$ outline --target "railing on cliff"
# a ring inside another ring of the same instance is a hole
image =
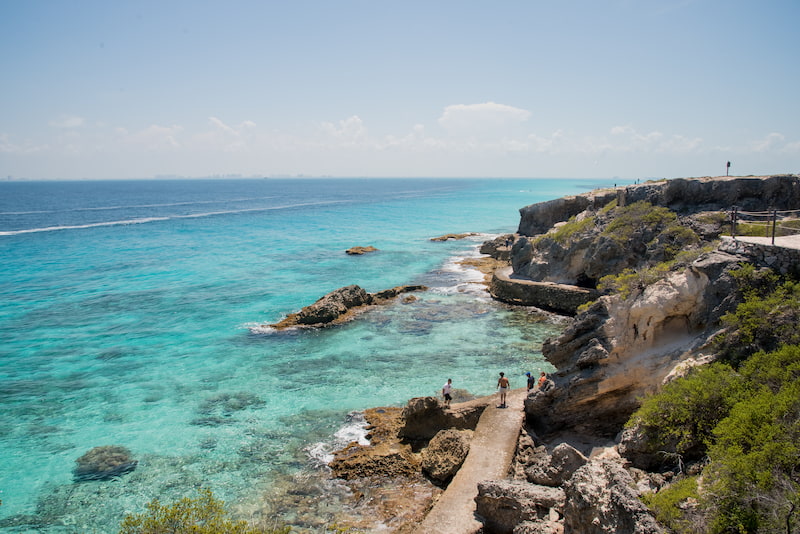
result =
[[[774,210],[755,212],[741,211],[735,205],[730,212],[731,236],[735,238],[739,229],[739,235],[771,237],[771,244],[775,245],[775,236],[780,237],[800,234],[800,210]]]

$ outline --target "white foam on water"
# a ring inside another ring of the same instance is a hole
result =
[[[319,465],[328,465],[334,458],[334,452],[342,449],[351,443],[356,442],[361,445],[365,446],[371,444],[367,438],[367,423],[365,418],[363,412],[350,412],[347,417],[345,424],[336,431],[330,440],[316,443],[306,448],[308,454],[313,463]]]

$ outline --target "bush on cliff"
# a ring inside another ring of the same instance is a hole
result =
[[[729,416],[714,429],[714,438],[709,449],[710,463],[704,472],[707,479],[707,502],[716,512],[713,528],[715,532],[739,531],[754,532],[796,532],[800,525],[800,407],[800,346],[786,346],[774,352],[757,354],[742,365],[740,372],[748,387],[748,396],[733,407]]]
[[[783,345],[793,345],[800,344],[800,331],[797,327],[800,316],[800,283],[791,280],[780,283],[777,276],[770,270],[758,271],[749,264],[732,273],[737,280],[744,302],[739,305],[734,312],[726,314],[722,319],[728,330],[715,340],[717,348],[723,359],[734,365],[738,364],[759,351],[772,351]]]
[[[796,532],[800,519],[800,346],[785,346],[776,351],[758,353],[743,363],[737,371],[723,364],[716,364],[670,383],[661,394],[648,398],[634,417],[647,422],[650,438],[665,444],[674,443],[679,453],[698,443],[705,443],[709,462],[702,471],[702,482],[696,496],[681,486],[664,488],[661,498],[650,496],[645,499],[659,517],[663,517],[674,532],[748,533],[769,532]],[[698,515],[703,516],[704,529],[698,530]],[[699,499],[697,507],[688,505],[690,499]]]
[[[596,222],[594,217],[585,217],[579,220],[576,216],[572,216],[568,221],[561,225],[552,233],[543,235],[536,239],[537,242],[548,237],[554,241],[564,246],[568,245],[578,236],[582,235],[594,227]]]
[[[651,265],[642,269],[626,269],[617,274],[607,275],[601,278],[598,284],[598,289],[605,292],[619,294],[622,299],[626,300],[632,296],[637,296],[647,287],[665,278],[668,273],[684,269],[705,252],[709,252],[713,248],[711,244],[701,248],[695,248],[678,252],[673,259]]]
[[[681,460],[686,457],[695,460],[705,455],[714,429],[729,413],[734,404],[743,397],[743,385],[741,377],[728,365],[715,363],[711,365],[693,368],[685,377],[670,382],[657,394],[647,397],[629,421],[628,426],[640,425],[652,447],[666,455],[678,455]]]

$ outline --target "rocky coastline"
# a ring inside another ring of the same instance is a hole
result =
[[[572,317],[561,335],[544,343],[543,356],[558,369],[551,378],[556,386],[546,391],[534,389],[524,399],[525,420],[506,479],[483,481],[477,489],[475,514],[482,519],[481,533],[665,532],[638,497],[643,491],[659,489],[681,469],[646,443],[636,429],[624,427],[642,397],[693,367],[715,360],[710,341],[724,328],[720,318],[738,304],[730,271],[744,262],[785,272],[797,270],[797,255],[744,246],[720,238],[734,206],[754,211],[800,208],[800,179],[795,174],[753,177],[686,178],[598,191],[523,207],[517,233],[485,243],[480,249],[489,259],[479,260],[492,296],[505,302],[548,309]],[[488,397],[445,407],[434,397],[412,399],[404,409],[379,408],[366,411],[373,441],[367,446],[352,444],[338,453],[331,465],[333,475],[349,481],[410,479],[437,489],[428,493],[431,504],[439,498],[468,450],[474,423],[489,403]],[[411,532],[428,508],[418,503],[414,511],[392,529],[396,532]],[[637,206],[649,206],[640,220],[621,221],[613,216],[618,206],[634,212]],[[630,281],[630,287],[609,291],[602,285],[608,276]],[[566,295],[584,295],[569,306],[552,306]],[[542,286],[559,288],[561,297],[543,296]],[[662,218],[659,227],[645,224],[657,216]]]

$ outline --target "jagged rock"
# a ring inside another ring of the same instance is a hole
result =
[[[701,461],[706,455],[708,447],[698,438],[695,442],[681,443],[681,453],[677,454],[678,446],[678,439],[665,440],[664,438],[656,438],[657,430],[638,423],[624,429],[620,434],[617,449],[620,456],[628,460],[633,467],[649,471],[661,471],[672,470],[677,472],[683,470],[685,463]]]
[[[628,204],[644,200],[654,205],[666,207],[686,215],[706,211],[728,210],[735,205],[746,211],[762,211],[770,209],[786,210],[795,209],[800,205],[800,178],[796,175],[776,175],[756,177],[718,177],[686,178],[644,183],[623,188],[594,191],[581,195],[566,197],[521,208],[518,234],[528,236],[542,234],[559,222],[565,221],[587,209],[597,210],[612,201],[623,199]]]
[[[481,415],[491,401],[491,396],[453,405],[449,408],[445,408],[436,397],[418,397],[409,400],[402,413],[403,424],[399,432],[401,437],[410,440],[428,440],[432,438],[441,430],[449,428],[474,430]]]
[[[120,446],[100,446],[92,449],[76,460],[76,466],[73,473],[76,481],[97,480],[105,480],[120,476],[135,469],[139,461],[131,459],[131,452],[127,448]]]
[[[561,443],[553,450],[552,454],[544,458],[542,462],[534,464],[526,469],[526,476],[528,481],[534,484],[546,486],[556,487],[560,486],[573,475],[576,470],[587,462],[587,458],[577,450],[571,446],[565,443]]]
[[[588,347],[579,355],[576,362],[576,366],[580,369],[590,367],[609,357],[607,349],[602,345],[598,339],[593,338],[590,342]]]
[[[367,477],[396,476],[418,476],[420,471],[419,460],[413,453],[409,445],[400,442],[398,433],[402,420],[402,410],[396,407],[371,408],[363,413],[367,424],[369,444],[364,445],[354,442],[334,453],[334,458],[329,465],[335,477],[350,480]]]
[[[356,285],[351,285],[336,290],[324,296],[313,304],[303,309],[296,314],[296,323],[302,325],[323,324],[332,322],[352,308],[369,304],[372,302],[370,295],[362,288]]]
[[[378,249],[373,246],[357,246],[349,248],[345,252],[349,255],[362,255],[366,253],[378,251]]]
[[[479,253],[488,255],[497,260],[509,261],[511,256],[511,249],[516,237],[514,234],[507,234],[496,237],[492,240],[486,241],[479,247]]]
[[[394,298],[401,294],[411,292],[427,290],[427,287],[423,285],[405,285],[403,286],[399,286],[378,292],[371,294],[372,299],[372,303],[377,304]]]
[[[467,456],[472,435],[472,431],[466,430],[447,429],[439,432],[432,438],[427,447],[422,450],[421,457],[422,471],[438,484],[445,484],[454,476],[463,463]]]
[[[612,200],[616,200],[619,207],[641,202],[668,209],[679,215],[681,227],[697,229],[706,240],[718,238],[725,222],[725,217],[697,218],[698,213],[730,210],[735,205],[748,211],[762,211],[770,209],[791,210],[800,206],[800,177],[792,174],[766,177],[678,179],[619,188],[615,191],[596,191],[575,197],[569,197],[522,208],[518,244],[512,249],[512,263],[515,274],[535,281],[591,286],[606,274],[616,274],[627,268],[640,268],[648,263],[669,260],[667,250],[683,246],[681,232],[670,231],[663,235],[661,226],[642,225],[631,229],[631,234],[624,242],[601,232],[614,216],[599,209]],[[594,223],[578,230],[567,239],[555,240],[547,231],[574,216],[577,222],[591,217]]]
[[[702,255],[687,269],[671,273],[626,300],[616,295],[602,297],[576,318],[559,337],[546,340],[542,348],[543,356],[559,369],[554,378],[558,387],[547,396],[530,395],[525,403],[528,420],[540,435],[563,428],[570,428],[578,432],[609,437],[616,435],[647,393],[658,390],[666,378],[695,357],[718,331],[721,317],[736,306],[735,283],[727,273],[746,258],[720,252]]]
[[[666,532],[654,519],[645,505],[639,500],[633,479],[619,464],[608,460],[590,462],[579,468],[564,486],[566,501],[564,509],[564,534],[614,534],[618,533],[641,534],[661,534]]]
[[[334,476],[346,480],[365,477],[390,477],[411,476],[419,472],[419,463],[409,447],[395,446],[378,447],[364,446],[354,442],[343,449],[335,453],[334,458],[329,464]]]
[[[368,305],[381,304],[404,292],[426,290],[427,287],[420,285],[413,285],[399,286],[373,294],[368,293],[358,285],[350,285],[336,290],[322,297],[311,305],[304,308],[295,314],[291,314],[278,323],[270,325],[261,325],[280,330],[296,326],[325,326],[338,323],[350,317],[350,312]]]
[[[457,233],[446,234],[441,236],[430,238],[430,241],[437,241],[458,240],[463,239],[474,236],[479,234],[468,232],[466,233]]]
[[[510,470],[511,479],[520,480],[527,480],[525,470],[532,465],[548,461],[549,455],[545,446],[541,445],[537,446],[535,438],[528,432],[521,432],[517,445],[517,449]]]
[[[616,191],[596,191],[583,195],[565,197],[520,208],[520,223],[518,229],[519,235],[532,236],[546,232],[557,223],[565,221],[592,206],[601,207],[616,198]]]
[[[565,494],[562,489],[535,485],[517,481],[486,481],[478,483],[478,494],[475,499],[477,507],[476,512],[483,520],[485,533],[500,534],[522,532],[558,532],[560,526],[553,525],[563,513],[565,504]],[[545,530],[515,530],[523,523],[529,523],[524,528],[542,528]]]

